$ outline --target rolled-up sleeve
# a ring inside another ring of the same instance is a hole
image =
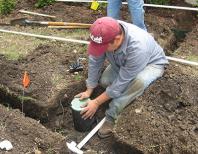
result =
[[[108,88],[107,86],[106,92],[110,98],[114,98],[119,97],[122,93],[127,87],[130,83],[137,75],[140,72],[145,68],[149,61],[149,57],[147,54],[147,52],[143,52],[143,50],[147,49],[144,46],[138,45],[138,47],[129,49],[130,50],[132,50],[132,52],[128,52],[130,53],[125,57],[127,57],[126,60],[125,65],[120,67],[119,73],[117,78],[114,81]]]
[[[89,55],[88,71],[88,77],[86,81],[86,86],[89,88],[95,88],[98,84],[99,79],[100,79],[102,68],[105,58],[105,54],[99,57],[95,57],[91,55]]]

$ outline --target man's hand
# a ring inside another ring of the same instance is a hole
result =
[[[80,99],[78,100],[82,100],[90,97],[93,91],[93,89],[92,88],[88,88],[85,92],[80,93],[73,97],[78,98]]]
[[[93,117],[97,110],[99,106],[97,101],[95,100],[90,100],[90,102],[89,100],[85,106],[81,106],[85,108],[81,111],[82,118],[85,120],[89,118],[91,119]]]

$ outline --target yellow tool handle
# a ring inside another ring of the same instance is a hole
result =
[[[89,26],[89,28],[92,24],[76,23],[72,23],[62,22],[48,22],[48,25],[51,26]]]
[[[50,28],[63,29],[87,29],[91,27],[89,26],[47,26]]]

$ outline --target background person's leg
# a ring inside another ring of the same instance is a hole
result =
[[[144,22],[144,8],[143,10],[144,1],[142,0],[127,0],[128,2],[128,6],[131,16],[132,19],[131,19],[133,22],[133,24],[147,31],[147,29]]]
[[[107,12],[107,16],[111,17],[115,19],[120,19],[120,11],[122,3],[122,0],[108,0]]]
[[[111,121],[112,121],[116,120],[120,112],[137,97],[140,96],[149,85],[158,78],[162,76],[164,71],[164,67],[163,66],[149,65],[143,71],[139,73],[135,79],[131,82],[123,94],[119,97],[112,100],[109,105],[109,109],[106,112],[106,118]]]

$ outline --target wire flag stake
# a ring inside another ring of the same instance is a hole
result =
[[[22,103],[22,113],[24,113],[23,110],[24,99],[25,93],[25,89],[28,88],[28,87],[30,83],[30,79],[28,74],[27,71],[25,71],[23,77],[22,84],[23,82],[23,91],[21,105]]]

